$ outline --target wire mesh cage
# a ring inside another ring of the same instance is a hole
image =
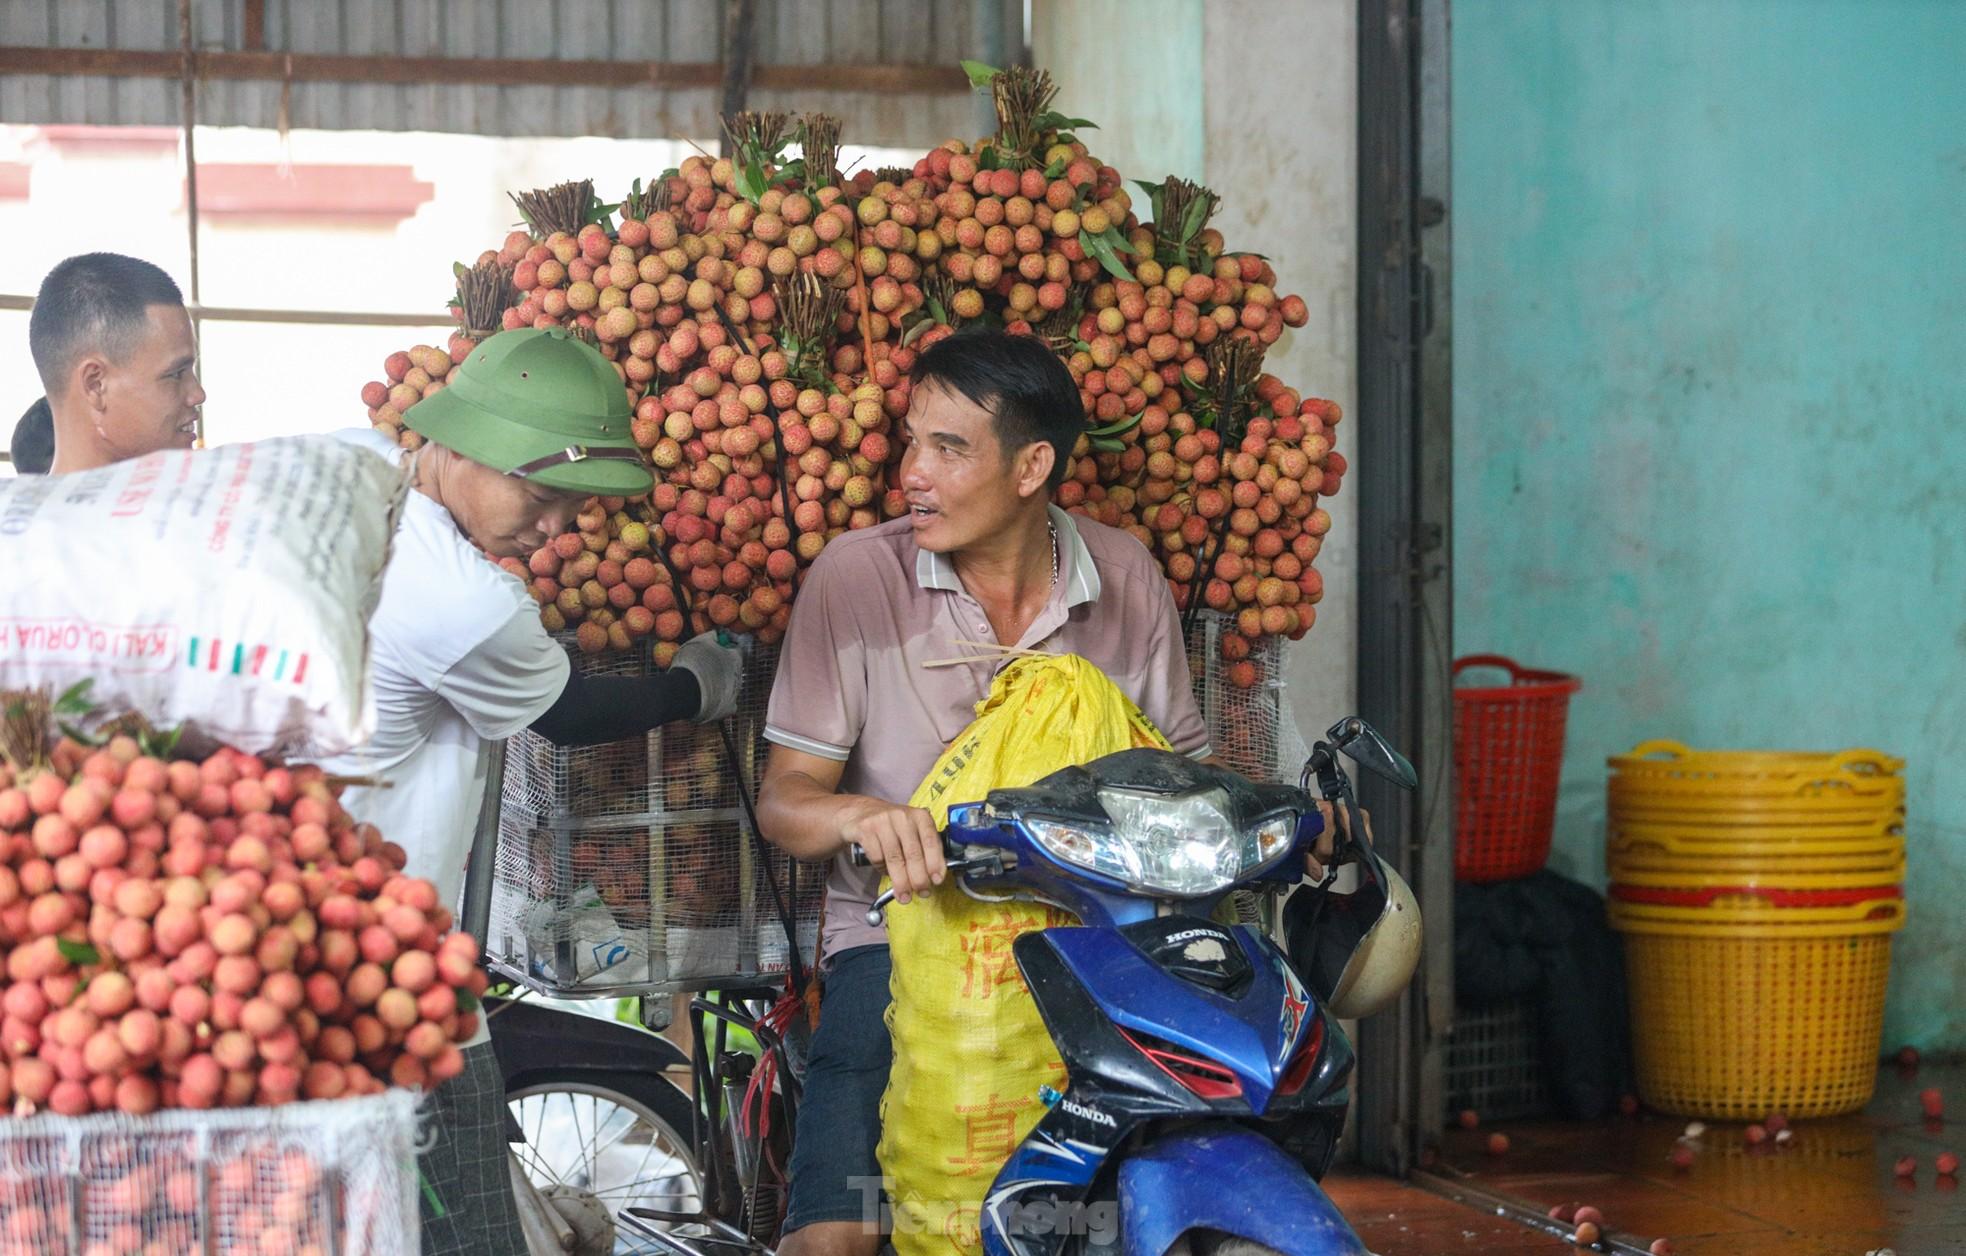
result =
[[[1248,645],[1245,658],[1232,661],[1224,656],[1223,638],[1240,636],[1228,617],[1217,612],[1199,613],[1185,644],[1196,699],[1216,754],[1235,771],[1256,781],[1295,783],[1309,753],[1288,702],[1284,671],[1285,641],[1271,636]]]
[[[319,1252],[331,1256],[410,1256],[418,1249],[414,1094],[394,1089],[381,1095],[262,1108],[161,1112],[140,1118],[110,1112],[82,1118],[43,1116],[6,1122],[0,1134],[0,1255],[19,1256],[79,1253]]]
[[[1536,1035],[1535,1005],[1527,1001],[1516,1001],[1478,1010],[1458,1009],[1449,1037],[1445,1068],[1445,1085],[1449,1115],[1472,1109],[1484,1119],[1511,1119],[1543,1115],[1553,1110]]]
[[[589,747],[557,747],[529,731],[512,738],[506,749],[487,945],[493,967],[512,980],[544,993],[575,997],[608,997],[718,988],[786,970],[790,954],[772,883],[795,915],[801,954],[809,963],[817,938],[824,869],[761,850],[751,833],[737,786],[739,774],[754,798],[768,752],[762,731],[777,651],[745,640],[743,681],[736,712],[721,728],[674,724],[635,739]],[[633,652],[572,656],[575,666],[589,675],[649,676],[656,666],[646,647]],[[722,738],[727,729],[736,753],[735,771]]]

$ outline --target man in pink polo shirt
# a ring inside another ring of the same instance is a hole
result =
[[[774,746],[758,801],[765,837],[801,859],[833,858],[823,930],[823,1002],[803,1093],[783,1256],[873,1256],[881,1243],[871,1184],[878,1180],[879,1105],[892,1055],[885,1023],[890,968],[884,929],[864,921],[882,873],[891,877],[901,903],[943,881],[940,840],[930,814],[905,803],[987,694],[1000,658],[981,652],[971,666],[927,668],[924,662],[972,653],[963,640],[1080,654],[1105,671],[1183,753],[1208,756],[1207,732],[1194,700],[1177,613],[1158,563],[1133,537],[1049,505],[1083,425],[1080,395],[1066,368],[1039,340],[993,333],[963,333],[935,344],[917,361],[900,484],[912,510],[903,519],[835,539],[806,577],[784,645],[768,712],[766,737]],[[875,868],[853,868],[839,856],[850,843],[864,847]]]

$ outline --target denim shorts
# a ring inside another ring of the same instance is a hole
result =
[[[867,945],[846,950],[831,958],[824,975],[819,1025],[812,1039],[791,1160],[788,1210],[783,1229],[786,1234],[815,1223],[849,1221],[879,1225],[883,1200],[878,1188],[881,1174],[876,1152],[881,1132],[880,1106],[893,1058],[885,1016],[890,1000],[891,953],[886,945]]]

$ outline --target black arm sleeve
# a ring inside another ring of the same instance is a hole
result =
[[[557,701],[529,727],[555,745],[580,747],[632,738],[669,722],[692,718],[702,706],[697,678],[685,668],[675,667],[651,677],[585,676],[573,672]]]

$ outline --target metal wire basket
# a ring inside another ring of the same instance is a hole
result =
[[[141,1117],[106,1112],[76,1119],[45,1115],[0,1124],[0,1250],[8,1253],[314,1251],[337,1256],[407,1256],[419,1246],[415,1158],[415,1095],[404,1089],[378,1095],[262,1108],[164,1111]]]
[[[738,787],[739,776],[754,798],[768,751],[761,735],[777,651],[746,641],[739,707],[727,723],[737,758],[734,773],[721,728],[674,724],[635,739],[589,747],[558,747],[527,731],[506,745],[487,946],[493,968],[514,982],[561,997],[612,997],[719,988],[786,971],[789,960],[785,929],[775,906],[771,877],[794,911],[802,957],[809,963],[816,940],[824,871],[760,846],[750,831]],[[573,657],[582,672],[598,675],[650,675],[655,667],[646,648],[631,652]]]

